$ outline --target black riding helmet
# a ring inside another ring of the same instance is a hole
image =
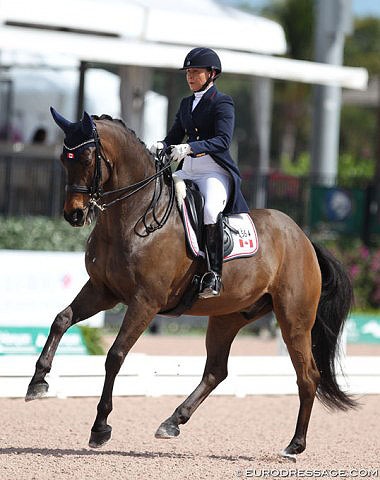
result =
[[[212,69],[216,71],[217,77],[222,71],[221,62],[216,52],[209,48],[198,47],[193,49],[186,55],[183,66],[180,70],[185,70],[189,68],[205,68]]]
[[[211,71],[213,70],[216,72],[214,76],[210,76],[209,78],[198,92],[205,90],[212,80],[213,82],[220,75],[222,71],[221,62],[216,52],[209,48],[198,47],[193,49],[189,52],[185,58],[183,67],[179,70],[186,70],[190,68],[205,68]]]

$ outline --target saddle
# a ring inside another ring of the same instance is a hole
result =
[[[202,195],[195,183],[189,180],[175,179],[177,200],[178,207],[180,211],[184,227],[187,246],[189,254],[195,258],[200,257],[204,257],[205,244],[203,230],[203,212],[204,200]],[[252,220],[249,214],[245,214],[223,215],[223,239],[224,263],[233,259],[252,256],[257,252],[258,246],[258,240],[256,230]]]
[[[187,245],[188,248],[193,256],[204,256],[205,241],[203,231],[203,221],[204,199],[196,184],[190,180],[184,180],[186,187],[186,195],[183,200],[184,204],[180,209],[183,223],[184,223]],[[233,248],[233,241],[231,233],[234,229],[229,224],[228,217],[223,216],[223,225],[224,229],[223,244],[224,257],[227,257],[231,252]],[[194,234],[200,250],[196,249],[192,240]]]
[[[194,258],[205,257],[205,245],[203,227],[203,219],[204,199],[196,184],[189,180],[183,180],[175,176],[174,173],[173,177],[175,185],[177,205],[180,211],[185,233],[187,249],[190,256]],[[258,251],[258,238],[254,224],[249,214],[236,214],[227,216],[223,215],[223,225],[224,235],[223,239],[224,249],[224,262],[239,258],[252,256]],[[171,310],[160,312],[160,315],[171,316],[180,316],[184,311],[189,310],[198,297],[200,286],[200,281],[203,271],[194,276],[188,288],[177,306]]]

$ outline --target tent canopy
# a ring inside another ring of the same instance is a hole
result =
[[[224,72],[320,84],[332,84],[354,89],[365,89],[367,85],[367,74],[366,69],[335,66],[276,57],[271,54],[285,54],[286,44],[282,27],[273,21],[250,15],[233,8],[221,6],[212,0],[182,0],[180,12],[176,0],[116,0],[105,2],[101,0],[66,0],[64,4],[55,0],[36,0],[32,2],[21,0],[0,0],[0,49],[9,53],[24,51],[37,55],[60,55],[67,59],[100,63],[175,69],[179,68],[187,52],[202,38],[202,45],[215,48],[221,58]]]
[[[67,0],[63,2],[55,0],[1,0],[0,19],[4,25],[38,26],[44,28],[64,29],[73,32],[84,32],[115,37],[121,40],[134,40],[182,45],[191,45],[200,38],[206,47],[225,48],[243,51],[271,54],[284,54],[286,50],[286,42],[284,32],[280,25],[270,20],[245,13],[237,9],[220,5],[213,0],[181,0],[180,7],[177,0],[114,0],[110,1],[98,0]]]

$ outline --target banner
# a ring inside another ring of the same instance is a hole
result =
[[[347,333],[347,339],[348,343],[380,343],[380,316],[376,314],[357,313],[353,313],[349,316],[346,327]]]
[[[26,354],[30,355],[39,354],[46,342],[49,331],[49,327],[10,327],[0,326],[0,355],[8,354],[13,355]],[[73,326],[66,332],[62,338],[56,353],[59,354],[87,354],[87,349],[83,340],[81,332],[77,326]]]
[[[356,235],[363,230],[364,223],[365,201],[365,191],[362,189],[354,188],[346,189],[335,187],[327,187],[314,185],[311,187],[310,210],[310,227],[317,230],[325,228],[329,231],[333,231],[348,234],[352,234]]]
[[[84,265],[84,252],[40,252],[9,250],[0,250],[0,325],[11,326],[50,326],[58,313],[71,303],[89,278]],[[88,320],[81,322],[81,325],[87,325],[97,327],[104,326],[104,313],[102,312]]]

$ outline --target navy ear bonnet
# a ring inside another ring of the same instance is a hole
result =
[[[68,154],[68,158],[73,158],[75,157],[74,153],[78,154],[86,148],[92,145],[95,145],[95,136],[96,130],[95,125],[90,115],[85,111],[81,120],[77,122],[71,122],[65,118],[52,107],[50,107],[51,114],[56,124],[62,129],[65,134],[63,151]]]

